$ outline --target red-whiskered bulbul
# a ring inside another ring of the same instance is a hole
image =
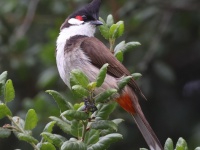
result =
[[[112,88],[118,88],[117,83],[121,77],[130,75],[130,72],[119,62],[105,45],[100,41],[94,37],[95,30],[97,26],[102,25],[102,22],[99,21],[99,8],[102,0],[94,0],[84,7],[75,12],[68,17],[62,25],[60,29],[60,33],[57,39],[56,58],[58,70],[61,77],[65,83],[70,89],[70,72],[74,69],[80,69],[88,77],[91,82],[95,81],[100,69],[105,63],[109,64],[106,77],[104,82],[102,86],[94,91],[94,93],[98,94],[104,90]],[[132,115],[137,125],[148,145],[151,150],[161,150],[163,149],[159,141],[146,119],[142,111],[138,101],[138,95],[143,96],[141,91],[133,79],[131,79],[129,83],[125,87],[121,93],[117,94],[116,101],[122,108]]]

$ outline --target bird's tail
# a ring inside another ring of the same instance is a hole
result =
[[[124,93],[116,100],[119,105],[128,112],[132,115],[137,125],[145,140],[151,150],[163,150],[163,149],[157,137],[154,132],[150,126],[143,113],[139,105],[139,103],[137,97],[134,93],[130,96],[130,94],[127,94],[128,93],[131,93],[131,91],[128,92],[126,93],[127,92]]]
[[[135,114],[132,114],[133,117],[137,125],[145,140],[151,150],[163,150],[163,149],[157,137],[154,132],[145,118],[143,114],[133,113]]]

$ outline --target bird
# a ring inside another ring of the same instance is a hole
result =
[[[104,24],[99,20],[99,11],[101,3],[101,0],[93,0],[88,4],[81,8],[75,11],[70,15],[66,19],[60,28],[60,32],[56,41],[56,62],[59,74],[64,83],[70,88],[70,72],[75,69],[79,69],[86,75],[91,82],[95,80],[99,72],[101,67],[106,63],[108,63],[107,73],[103,85],[99,88],[95,89],[94,94],[98,94],[107,89],[113,88],[117,88],[119,86],[117,84],[120,78],[131,75],[130,73],[121,62],[119,62],[106,46],[98,39],[94,37],[95,32],[97,27]],[[119,94],[115,97],[115,101],[126,111],[132,115],[136,123],[146,142],[151,150],[163,150],[163,149],[156,135],[149,124],[145,117],[139,104],[138,97],[144,97],[140,89],[136,83],[133,78],[129,82]]]

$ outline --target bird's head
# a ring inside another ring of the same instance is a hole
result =
[[[99,20],[99,9],[101,4],[101,0],[93,0],[92,2],[78,10],[70,15],[65,21],[62,25],[60,29],[63,30],[61,29],[67,28],[73,26],[81,26],[86,24],[90,26],[94,27],[104,24],[100,21]]]

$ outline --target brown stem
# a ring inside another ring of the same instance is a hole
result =
[[[28,7],[26,15],[22,23],[19,27],[16,28],[16,32],[15,35],[16,39],[18,39],[24,36],[30,27],[32,22],[35,15],[36,10],[39,0],[31,0]]]

